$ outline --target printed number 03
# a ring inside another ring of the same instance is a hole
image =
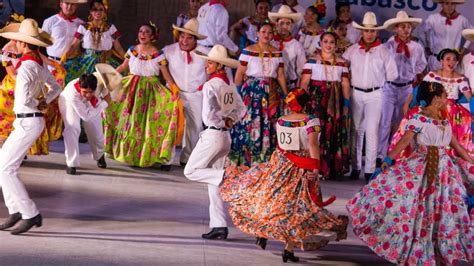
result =
[[[288,133],[282,132],[280,134],[280,144],[288,144],[288,145],[292,143],[292,133]]]

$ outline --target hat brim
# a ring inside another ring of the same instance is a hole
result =
[[[463,4],[465,3],[465,0],[433,0],[434,3],[448,3]]]
[[[214,61],[222,64],[232,68],[237,68],[239,65],[239,61],[231,58],[212,58],[210,57],[206,54],[198,50],[194,50],[193,53],[197,56],[204,59]]]
[[[193,31],[183,28],[179,27],[173,24],[172,27],[175,30],[193,35],[194,36],[199,40],[203,40],[207,38],[207,36],[199,34],[200,33],[194,32]]]
[[[302,16],[300,13],[283,14],[275,12],[270,12],[269,11],[268,16],[271,22],[276,23],[278,19],[285,18],[290,19],[294,22],[292,23],[297,23],[301,20]]]
[[[383,30],[386,28],[383,26],[372,26],[370,27],[361,25],[353,21],[352,24],[353,27],[360,30],[374,30],[378,31]]]
[[[466,29],[462,31],[462,36],[467,40],[473,42],[474,40],[474,29]]]
[[[1,37],[12,40],[20,41],[34,45],[45,47],[51,46],[53,43],[52,39],[47,34],[41,33],[36,37],[34,37],[17,32],[2,32],[1,34],[0,32],[0,37]]]
[[[111,66],[112,65],[101,63],[95,65],[95,69],[100,81],[108,91],[113,91],[117,89],[121,88],[122,76],[122,75],[115,70],[116,69]]]
[[[88,0],[63,0],[61,1],[65,3],[78,4],[83,4],[88,3]]]
[[[395,28],[397,24],[404,23],[411,23],[413,27],[414,28],[421,24],[422,23],[422,19],[420,18],[406,18],[402,19],[398,18],[393,18],[388,20],[383,24],[383,25],[386,30],[390,31],[394,31]]]

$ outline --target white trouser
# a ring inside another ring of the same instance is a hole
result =
[[[180,157],[180,162],[186,163],[188,161],[191,154],[198,141],[199,137],[199,133],[203,130],[202,119],[202,92],[198,91],[193,93],[183,92],[180,93],[181,98],[183,103],[185,119],[185,123],[184,136],[183,146]]]
[[[67,100],[60,96],[58,104],[64,125],[63,138],[64,136],[65,151],[66,163],[68,167],[79,167],[80,165],[79,157],[80,153],[79,146],[79,137],[81,130],[80,122],[81,120],[79,116],[71,105],[67,103]],[[83,121],[83,126],[88,139],[92,154],[94,160],[99,160],[104,154],[104,138],[101,115],[97,115],[88,121]]]
[[[384,87],[382,104],[383,108],[380,124],[379,130],[378,157],[382,159],[386,156],[388,150],[392,135],[396,132],[403,117],[403,106],[409,96],[412,92],[413,88],[411,84],[403,87],[399,87],[392,84],[386,83]]]
[[[372,92],[363,92],[358,90],[352,89],[352,110],[355,132],[354,137],[356,148],[355,150],[356,154],[353,153],[352,159],[353,169],[361,170],[362,163],[360,159],[362,156],[362,141],[365,132],[365,139],[366,143],[365,148],[365,173],[372,173],[375,171],[377,151],[379,125],[382,111],[382,97],[383,95],[382,88],[377,90]]]
[[[226,219],[225,219],[227,212],[219,192],[219,185],[223,178],[225,160],[230,150],[231,140],[230,135],[228,131],[220,131],[211,129],[207,129],[201,133],[197,144],[192,153],[184,170],[184,175],[190,180],[208,184],[208,190],[210,202],[209,210],[210,216],[210,228],[221,227],[227,227]]]
[[[18,212],[22,214],[22,219],[31,219],[40,213],[35,204],[30,198],[23,184],[19,179],[17,175],[18,170],[27,152],[43,131],[44,127],[44,120],[41,116],[36,118],[16,118],[13,123],[14,129],[4,143],[0,155],[0,184],[2,188],[4,199],[10,215]]]

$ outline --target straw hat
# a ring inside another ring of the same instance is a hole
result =
[[[202,35],[198,33],[199,25],[199,23],[197,19],[195,18],[191,18],[183,27],[179,27],[175,25],[172,25],[173,29],[177,31],[179,31],[190,34],[196,37],[197,37],[198,40],[202,40],[207,38],[207,36]]]
[[[462,32],[462,36],[467,40],[472,42],[473,40],[474,42],[474,29],[464,29]]]
[[[76,4],[83,4],[88,2],[88,0],[60,0],[65,3]]]
[[[197,50],[194,50],[193,53],[202,58],[205,59],[217,62],[230,67],[233,68],[237,68],[240,62],[234,59],[233,59],[228,56],[227,49],[223,46],[218,44],[214,46],[213,46],[209,53],[207,55]]]
[[[53,38],[49,34],[38,27],[38,23],[33,19],[26,18],[20,23],[12,23],[0,30],[0,36],[7,39],[20,41],[34,45],[45,47],[51,46],[53,43]]]
[[[465,0],[433,0],[434,3],[450,3],[461,4],[465,3]]]
[[[393,31],[398,23],[411,23],[413,27],[415,27],[422,23],[422,19],[420,18],[413,18],[409,17],[407,13],[404,11],[399,11],[396,16],[395,18],[390,19],[385,22],[383,26],[389,31]]]
[[[98,78],[98,83],[109,92],[111,92],[111,94],[112,99],[114,100],[118,99],[113,95],[117,96],[119,94],[113,94],[112,92],[117,91],[121,88],[122,75],[115,70],[115,68],[108,64],[100,63],[95,65],[96,72],[92,73]],[[102,88],[101,87],[100,91],[97,91],[97,94],[101,94]]]
[[[371,12],[366,12],[364,15],[364,17],[361,25],[353,21],[352,24],[354,28],[361,30],[380,30],[384,29],[384,26],[377,26],[377,19],[375,13]]]
[[[286,5],[282,5],[278,11],[279,12],[269,12],[268,15],[270,21],[275,22],[279,19],[282,18],[287,18],[293,20],[294,23],[296,23],[300,21],[302,17],[302,14],[300,13],[293,12],[290,7]]]

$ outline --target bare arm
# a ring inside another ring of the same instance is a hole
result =
[[[242,85],[243,81],[244,74],[246,73],[247,67],[248,66],[240,65],[239,65],[236,72],[234,82],[237,85],[235,86],[239,86]]]
[[[412,131],[406,131],[406,132],[400,140],[401,141],[398,141],[394,147],[390,152],[388,155],[388,157],[392,160],[398,156],[398,154],[408,146],[410,142],[414,137],[416,133]],[[384,162],[381,167],[383,173],[384,172],[385,172],[388,167],[387,163]]]
[[[409,108],[409,106],[413,98],[413,94],[410,94],[408,97],[406,102],[404,103],[403,107],[402,111],[403,109],[403,113],[405,116],[408,112]]]
[[[311,76],[310,74],[302,74],[300,84],[300,88],[305,89],[303,90],[308,91],[308,88]]]
[[[283,67],[279,67],[277,71],[277,79],[280,86],[285,94],[285,95],[289,93],[288,92],[286,84],[286,80],[285,76],[284,69]]]
[[[465,91],[467,92],[463,92],[463,94],[466,98],[468,103],[471,99],[472,95],[473,94],[469,91]]]
[[[61,61],[63,64],[72,53],[74,51],[78,49],[80,44],[81,40],[77,38],[74,38],[71,44],[66,48],[61,57]]]
[[[165,80],[169,87],[176,85],[176,84],[171,74],[170,73],[168,68],[167,65],[160,65],[160,70]]]
[[[125,51],[119,41],[119,39],[115,39],[113,43],[113,47],[116,52],[121,56],[119,57],[123,59],[124,54],[125,56]]]
[[[461,146],[454,136],[451,141],[450,145],[456,152],[461,158],[468,162],[472,164],[474,164],[474,161],[469,154],[469,152]]]
[[[319,132],[313,132],[308,135],[309,149],[309,154],[311,158],[315,159],[320,160],[320,151],[318,138],[319,134]],[[319,169],[317,169],[312,173],[311,177],[315,178],[316,177],[319,175]]]
[[[127,57],[120,66],[116,68],[116,71],[120,73],[124,72],[129,70],[129,60]]]

